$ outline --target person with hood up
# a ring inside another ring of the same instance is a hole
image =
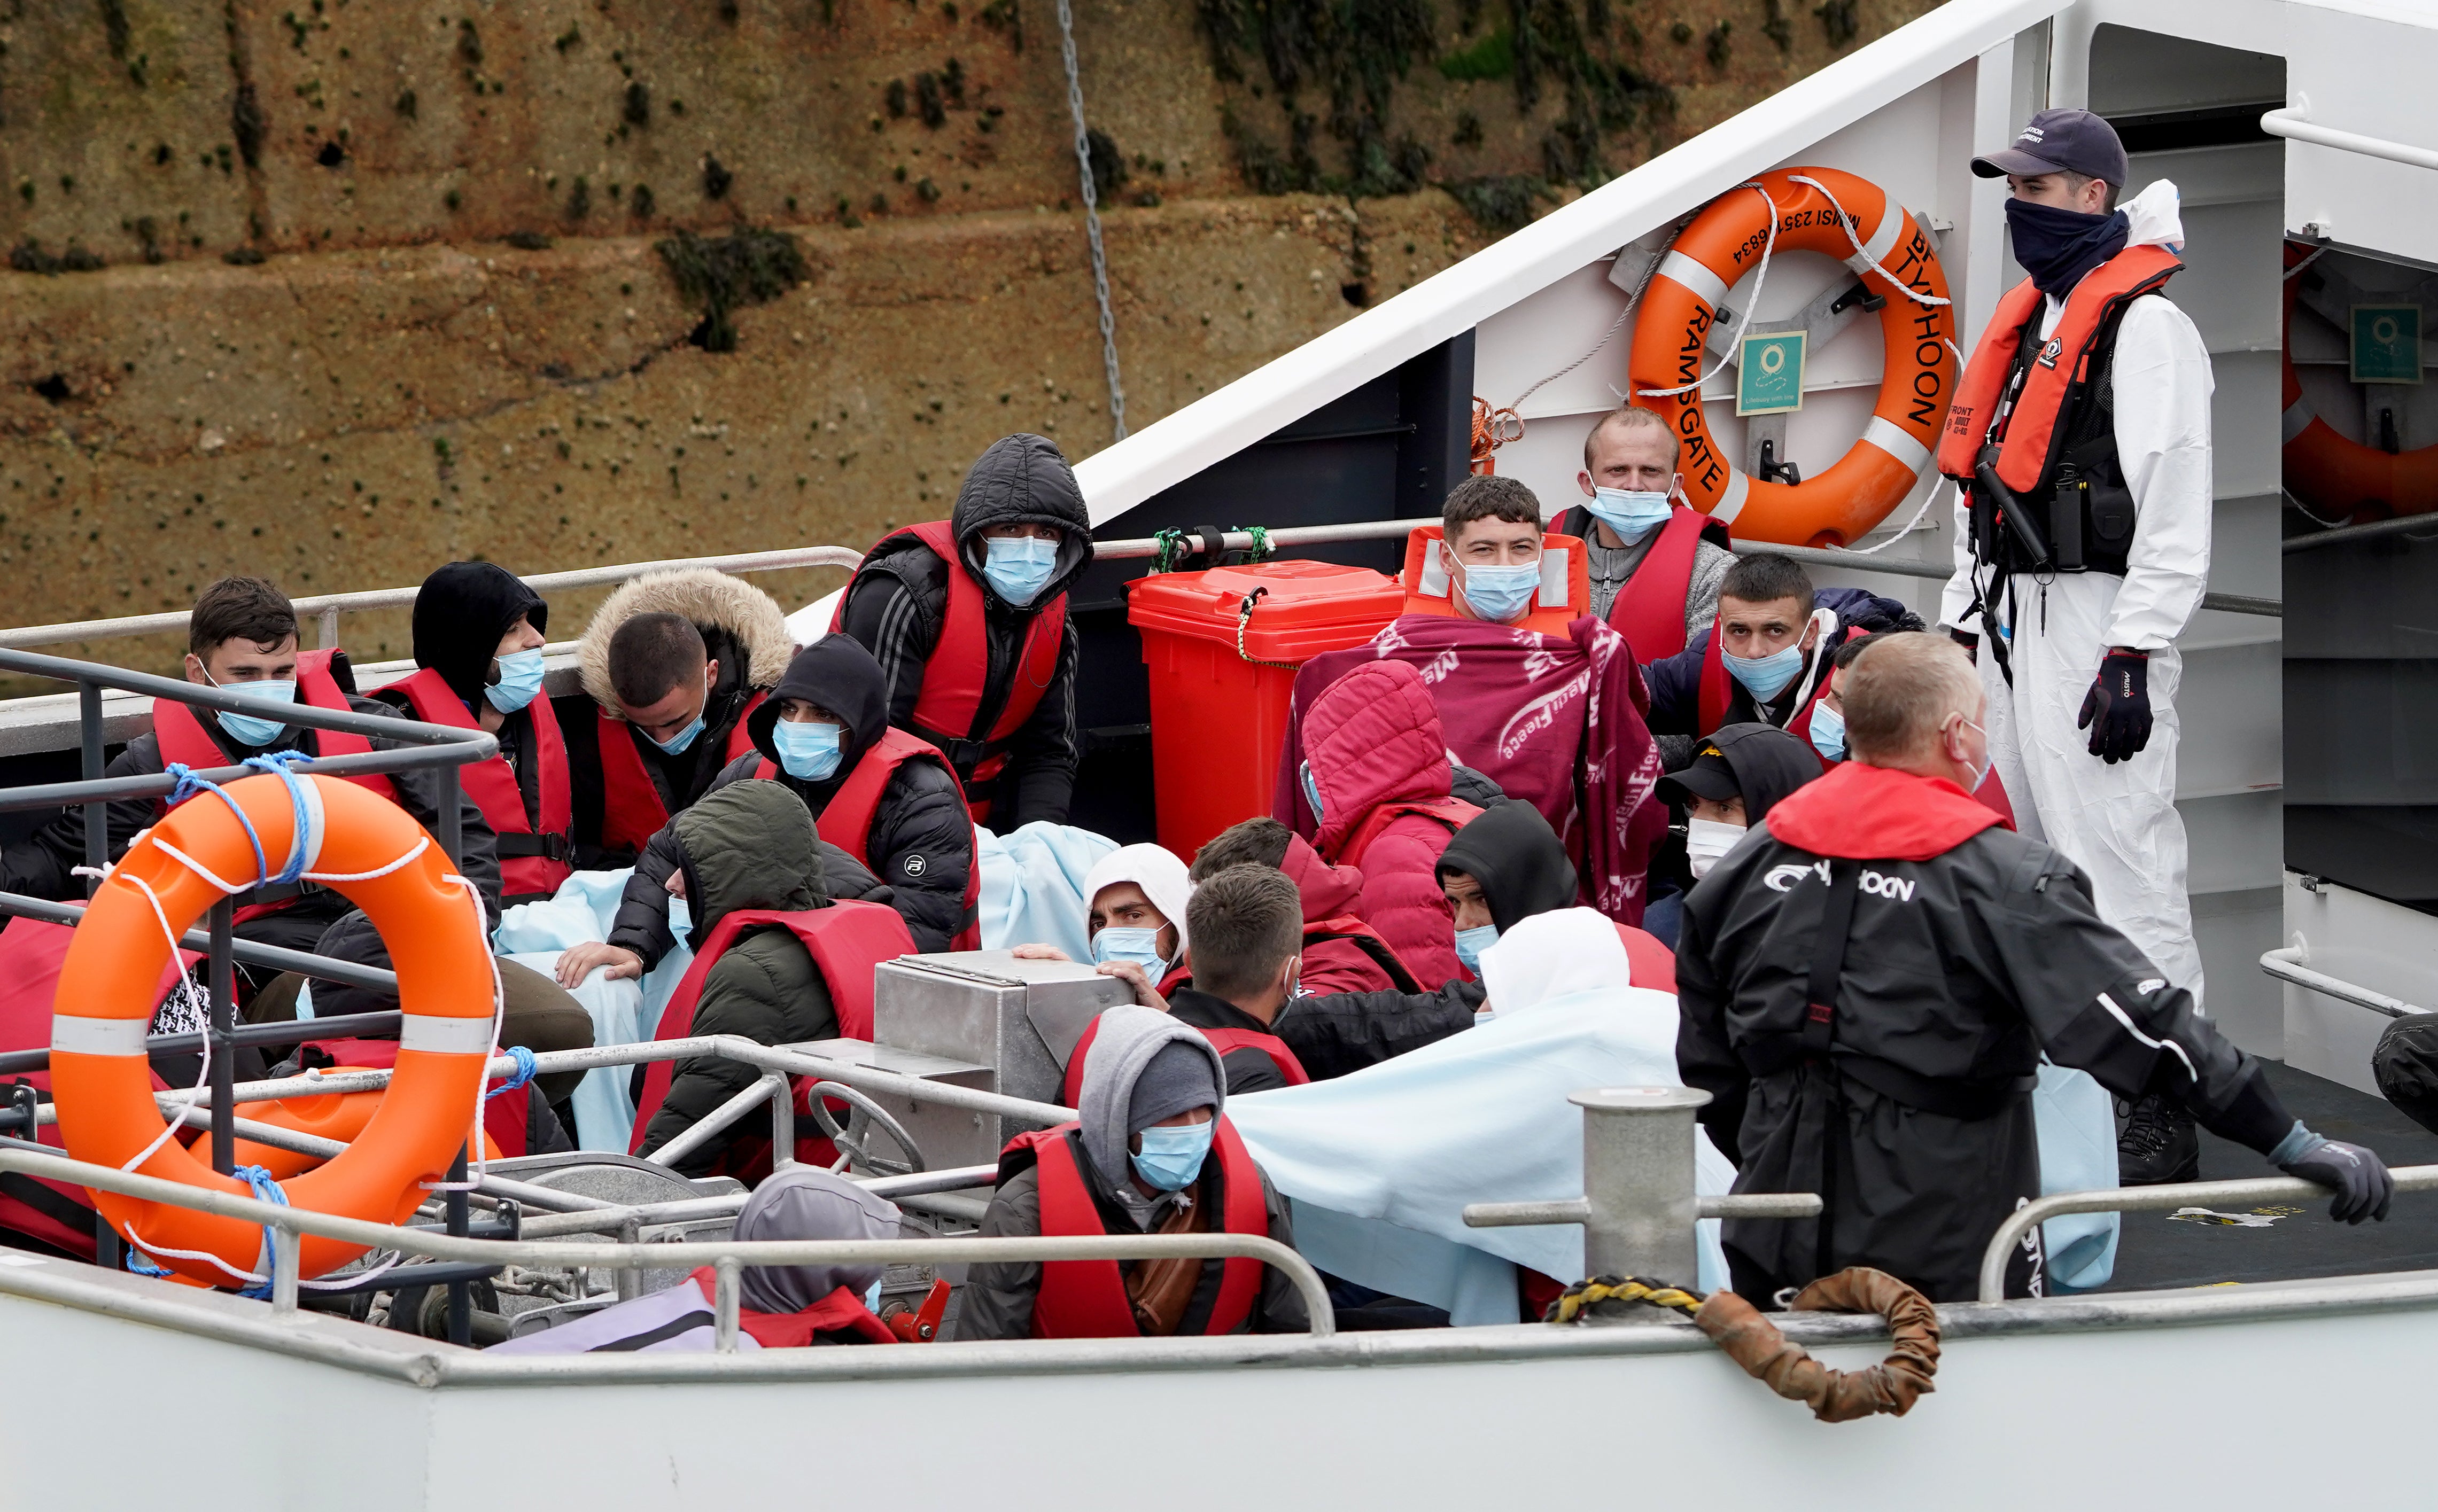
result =
[[[913,951],[904,922],[883,905],[830,900],[813,821],[803,801],[779,783],[747,781],[721,787],[675,818],[669,827],[678,853],[672,888],[690,902],[694,958],[662,1014],[656,1040],[733,1033],[767,1046],[839,1037],[871,1040],[874,970],[881,962]],[[647,1066],[638,1099],[632,1153],[648,1156],[762,1074],[742,1063],[706,1055]],[[673,1163],[687,1175],[759,1169],[767,1156],[750,1122],[733,1126]]]
[[[1407,662],[1384,659],[1356,666],[1317,695],[1303,722],[1304,759],[1300,774],[1305,800],[1317,820],[1315,848],[1326,863],[1357,868],[1363,879],[1358,913],[1386,940],[1426,989],[1442,985],[1463,973],[1455,947],[1453,915],[1436,879],[1436,865],[1452,834],[1482,811],[1451,796],[1451,762],[1435,702],[1419,671]]]
[[[1422,985],[1396,952],[1357,912],[1364,878],[1356,867],[1330,865],[1300,836],[1280,820],[1265,816],[1241,821],[1206,843],[1196,853],[1189,874],[1196,885],[1231,867],[1251,864],[1276,868],[1297,886],[1304,923],[1298,978],[1302,993],[1315,996],[1370,992],[1421,993]]]
[[[886,677],[890,723],[945,752],[963,782],[976,818],[1004,833],[1031,821],[1066,822],[1078,758],[1073,688],[1079,643],[1068,611],[1067,590],[1092,559],[1091,521],[1071,469],[1052,441],[1020,432],[1001,438],[983,452],[964,478],[949,520],[910,525],[884,536],[866,555],[843,595],[833,626],[871,650]]]
[[[703,568],[648,573],[618,588],[597,610],[578,643],[582,692],[559,699],[556,712],[568,747],[574,861],[580,870],[614,870],[627,866],[672,816],[707,793],[726,765],[751,749],[744,719],[781,677],[795,649],[779,606],[765,591],[734,576]]]
[[[1159,994],[1187,976],[1188,905],[1194,888],[1184,863],[1165,848],[1147,842],[1120,847],[1098,859],[1086,872],[1080,893],[1086,907],[1086,932],[1096,969],[1125,983],[1147,1007],[1165,1008]],[[1013,948],[1018,958],[1064,960],[1069,958],[1059,947],[1027,942]]]
[[[569,761],[553,703],[542,694],[548,604],[515,575],[493,562],[462,561],[446,564],[425,579],[414,603],[412,627],[416,674],[375,691],[372,696],[427,723],[488,731],[500,742],[498,755],[460,770],[460,782],[495,834],[505,906],[552,896],[568,876],[572,818]]]
[[[1648,725],[1660,741],[1663,766],[1675,771],[1692,759],[1701,738],[1728,724],[1767,723],[1807,741],[1814,711],[1828,689],[1830,659],[1846,639],[1859,632],[1922,628],[1921,621],[1904,604],[1853,589],[1815,589],[1808,573],[1793,559],[1769,553],[1740,556],[1721,580],[1716,622],[1681,652],[1645,666],[1651,702]]]
[[[1438,862],[1437,876],[1455,917],[1457,949],[1468,971],[1487,985],[1480,964],[1487,951],[1527,919],[1575,908],[1580,895],[1578,875],[1560,838],[1534,806],[1518,800],[1494,805],[1457,833]],[[1630,969],[1616,977],[1639,986],[1673,991],[1673,963],[1669,948],[1645,929],[1617,923],[1614,931],[1630,959]]]
[[[2213,359],[2198,326],[2163,290],[2183,266],[2179,191],[2159,179],[2119,206],[2131,165],[2114,127],[2087,110],[2040,111],[2008,148],[1972,160],[1975,176],[2005,179],[2009,245],[2027,276],[2001,298],[1966,365],[1935,462],[1955,483],[1953,571],[1941,600],[1940,624],[1975,655],[1993,700],[1989,729],[1994,768],[2021,822],[2085,870],[2103,912],[2199,1004],[2205,985],[2187,889],[2188,842],[2177,798],[2181,638],[2207,589],[2214,523]],[[2121,1181],[2129,1186],[2193,1180],[2200,1150],[2193,1120],[2171,1099],[2147,1096],[2133,1110],[2119,1144]]]
[[[746,1265],[739,1270],[739,1350],[898,1343],[895,1333],[870,1310],[885,1267],[879,1264],[815,1263],[793,1265]],[[716,1345],[716,1269],[706,1265],[674,1286],[490,1347],[504,1354],[564,1354],[614,1351],[712,1352]],[[776,1172],[756,1186],[735,1222],[734,1239],[753,1242],[890,1240],[903,1237],[897,1205],[839,1175],[800,1164]]]
[[[1654,879],[1653,895],[1645,916],[1645,928],[1672,949],[1679,932],[1685,895],[1778,800],[1822,775],[1823,765],[1812,746],[1776,727],[1754,723],[1724,726],[1705,742],[1690,765],[1661,779],[1657,792],[1672,805],[1681,805],[1687,816],[1684,871]],[[1815,707],[1815,714],[1829,709],[1826,699]],[[1843,724],[1838,726],[1842,751]]]
[[[979,882],[973,829],[952,771],[937,751],[886,725],[879,670],[857,642],[829,636],[796,655],[771,695],[746,718],[753,747],[720,770],[711,790],[747,780],[772,780],[800,799],[817,822],[832,895],[891,903],[902,915],[918,952],[975,948],[974,919]],[[561,957],[559,979],[570,986],[605,965],[611,977],[638,976],[654,969],[673,946],[666,883],[678,869],[679,844],[665,826],[645,847],[627,880],[608,942],[574,946]]]
[[[1220,1055],[1200,1032],[1154,1010],[1124,1004],[1103,1012],[1086,1063],[1078,1122],[1019,1135],[1002,1152],[997,1188],[979,1228],[982,1237],[1225,1232],[1261,1235],[1293,1245],[1288,1210],[1227,1117]],[[1253,1259],[1175,1259],[974,1263],[963,1297],[956,1339],[1148,1337],[1301,1331],[1310,1327],[1304,1302],[1289,1277]]]
[[[1679,954],[1679,1065],[1686,1083],[1713,1095],[1700,1118],[1739,1169],[1738,1192],[1817,1191],[1827,1206],[1819,1219],[1726,1222],[1723,1238],[1737,1292],[1760,1299],[1856,1264],[1885,1270],[1939,1302],[1973,1298],[1983,1246],[2007,1215],[2041,1193],[2032,1092],[2041,1059],[2086,1071],[2120,1099],[2161,1094],[2289,1174],[2337,1188],[2330,1217],[2348,1222],[2385,1216],[2394,1184],[2372,1151],[2319,1137],[2288,1114],[2264,1075],[2094,905],[2088,877],[2058,850],[2010,830],[1971,795],[1988,765],[1988,694],[1962,650],[1942,636],[1899,632],[1879,638],[1850,665],[1845,699],[1850,759],[1783,800],[1691,892]],[[2007,1294],[2042,1294],[2042,1256],[2037,1244],[2011,1253]]]

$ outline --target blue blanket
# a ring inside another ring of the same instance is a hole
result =
[[[982,949],[995,950],[1028,942],[1055,945],[1076,961],[1091,960],[1086,929],[1087,903],[1080,888],[1094,863],[1117,848],[1115,841],[1084,830],[1035,820],[1002,837],[986,829],[979,831],[981,881],[979,907]]]

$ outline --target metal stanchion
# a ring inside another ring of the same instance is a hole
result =
[[[209,914],[210,941],[207,968],[210,1001],[211,1152],[214,1169],[225,1175],[235,1170],[235,1082],[233,1060],[236,1049],[232,940],[234,904],[223,896],[212,905]]]

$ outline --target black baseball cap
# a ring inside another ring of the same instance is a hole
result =
[[[2126,149],[2113,128],[2101,116],[2080,109],[2050,109],[2035,114],[2007,149],[1973,159],[1970,168],[1978,177],[2034,176],[2066,170],[2123,188],[2130,172]]]
[[[1663,777],[1657,784],[1662,797],[1674,800],[1696,797],[1722,802],[1742,798],[1741,784],[1730,764],[1716,745],[1706,745],[1700,755],[1687,767]]]

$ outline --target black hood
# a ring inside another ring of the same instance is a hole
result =
[[[546,629],[547,606],[543,599],[506,569],[486,561],[450,562],[431,574],[420,588],[413,610],[414,659],[418,666],[437,671],[460,698],[471,705],[485,687],[500,640],[519,618],[527,618],[537,631]]]
[[[748,716],[748,730],[756,748],[774,765],[781,760],[771,732],[778,717],[780,699],[791,697],[813,703],[839,716],[845,728],[839,775],[842,779],[887,729],[889,707],[885,674],[868,650],[848,636],[834,633],[801,650],[792,659],[771,694]]]
[[[983,583],[993,604],[1000,603],[981,574],[986,553],[980,534],[991,525],[1043,523],[1060,530],[1061,539],[1053,576],[1034,604],[1043,604],[1062,592],[1092,558],[1091,526],[1087,510],[1071,468],[1053,442],[1035,433],[1016,433],[995,442],[979,457],[963,480],[950,519],[962,563],[976,581]]]
[[[1733,770],[1743,799],[1747,825],[1758,825],[1772,807],[1798,788],[1824,775],[1820,758],[1808,741],[1767,724],[1750,723],[1722,726],[1709,740]]]
[[[1438,872],[1461,871],[1478,882],[1495,925],[1502,935],[1525,918],[1576,905],[1580,880],[1562,841],[1532,803],[1510,800],[1493,805],[1455,833],[1438,863]]]

